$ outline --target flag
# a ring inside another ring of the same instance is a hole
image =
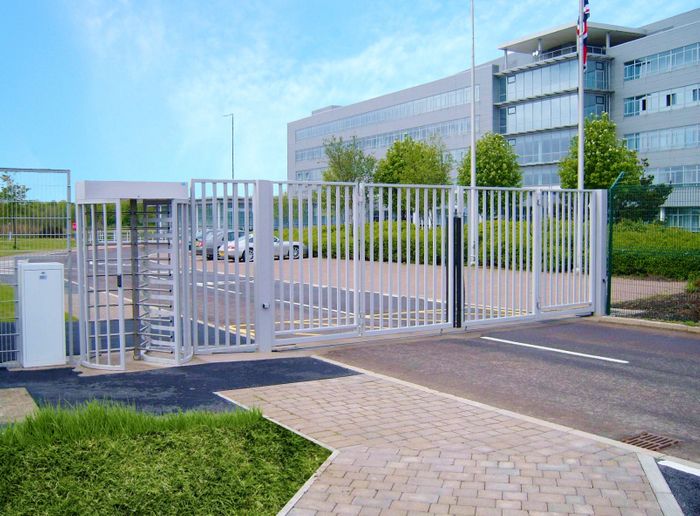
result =
[[[579,14],[577,30],[577,34],[581,41],[581,46],[583,69],[586,70],[587,64],[587,49],[588,27],[588,21],[590,14],[589,0],[583,0],[582,8],[582,12]]]

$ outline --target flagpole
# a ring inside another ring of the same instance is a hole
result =
[[[577,176],[578,178],[577,187],[580,191],[584,189],[584,68],[583,45],[583,30],[585,22],[584,17],[584,0],[579,0],[579,24],[577,38],[578,60],[578,158]]]
[[[472,38],[471,51],[471,113],[470,150],[470,187],[471,185],[469,205],[470,207],[469,220],[469,261],[470,265],[474,265],[476,258],[477,213],[476,201],[476,129],[475,106],[476,101],[475,86],[475,31],[474,0],[471,0],[470,4],[471,18],[471,34]]]
[[[578,191],[577,198],[577,203],[575,231],[576,235],[576,270],[582,273],[583,237],[584,196],[582,192],[585,186],[584,177],[584,146],[585,140],[584,125],[585,121],[584,112],[584,33],[587,29],[587,22],[584,11],[584,0],[579,0],[579,9],[577,33],[578,65],[578,113],[577,186]]]

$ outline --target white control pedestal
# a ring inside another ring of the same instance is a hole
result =
[[[20,262],[18,266],[18,284],[20,339],[20,362],[23,367],[33,367],[65,365],[66,359],[64,293],[64,266],[60,263],[34,263]]]

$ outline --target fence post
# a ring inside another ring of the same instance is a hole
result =
[[[542,213],[542,194],[541,190],[536,190],[533,195],[532,200],[532,223],[533,227],[532,254],[532,301],[533,313],[538,319],[541,311],[540,306],[540,290],[542,267],[542,221],[541,217]]]
[[[624,177],[624,172],[621,172],[616,179],[608,191],[607,208],[607,223],[608,225],[606,267],[607,271],[606,284],[606,293],[605,314],[610,316],[611,310],[612,288],[612,261],[613,239],[614,215],[614,199],[615,191],[619,182]]]
[[[592,243],[593,243],[592,255],[593,261],[592,279],[593,283],[592,296],[593,306],[595,315],[604,315],[607,313],[608,303],[609,275],[607,263],[608,254],[607,249],[609,234],[607,230],[608,204],[607,190],[597,190],[593,193],[595,201],[595,214]]]
[[[254,289],[255,337],[259,352],[269,352],[273,349],[275,334],[274,330],[275,316],[274,290],[273,239],[273,182],[258,180],[255,185],[255,190],[253,210],[254,214],[253,222],[255,239],[255,276]]]

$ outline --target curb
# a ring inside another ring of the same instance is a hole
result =
[[[590,319],[601,322],[629,326],[641,327],[675,331],[683,333],[700,334],[700,327],[668,322],[639,319],[629,318],[623,318],[611,316],[594,316]]]
[[[683,516],[683,513],[677,501],[672,493],[655,460],[650,456],[639,453],[636,454],[660,506],[664,516]]]

